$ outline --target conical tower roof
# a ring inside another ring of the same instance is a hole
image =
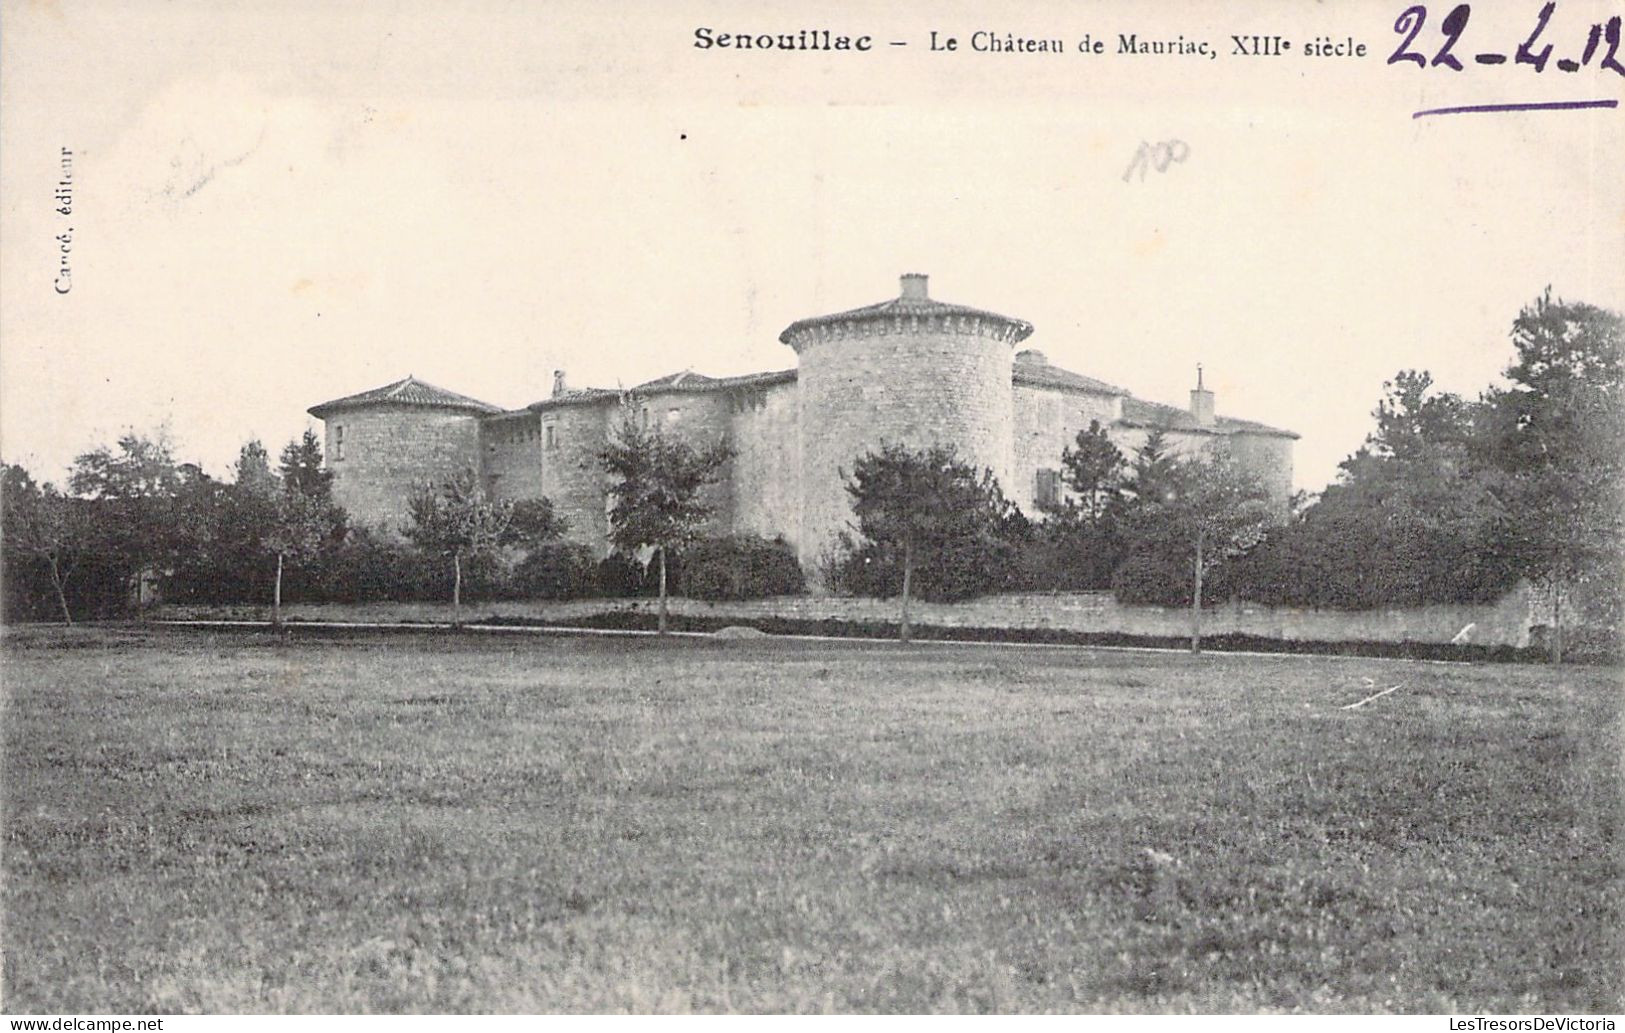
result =
[[[504,411],[499,407],[450,391],[409,376],[387,385],[322,403],[307,410],[312,416],[324,419],[330,414],[348,410],[385,406],[403,406],[457,410],[480,414],[491,414]]]
[[[926,274],[902,274],[900,296],[879,303],[832,314],[805,318],[792,323],[778,337],[782,343],[795,347],[808,338],[835,327],[855,329],[871,325],[899,328],[917,325],[921,321],[965,327],[973,326],[1003,333],[1013,342],[1019,342],[1032,334],[1034,328],[1026,321],[988,311],[931,299],[928,295]]]

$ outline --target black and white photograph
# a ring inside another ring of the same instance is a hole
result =
[[[0,1009],[15,1030],[186,1030],[189,1018],[262,1016],[855,1015],[1426,1016],[1430,1030],[1613,1030],[1625,1009],[1625,13],[1619,0],[886,3],[425,0],[0,0]]]

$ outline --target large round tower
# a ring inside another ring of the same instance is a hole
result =
[[[926,275],[904,274],[899,297],[867,307],[795,321],[779,338],[796,351],[802,419],[802,532],[799,548],[802,563],[811,569],[838,533],[849,528],[852,517],[842,472],[850,472],[855,458],[888,443],[917,448],[946,443],[973,466],[989,468],[1003,484],[1009,480],[1012,446],[1012,346],[1032,333],[1031,325],[1019,319],[929,299]]]

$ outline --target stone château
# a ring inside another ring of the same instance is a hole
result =
[[[1263,482],[1283,511],[1290,491],[1293,432],[1216,414],[1214,394],[1198,382],[1185,409],[1137,399],[1124,389],[1051,365],[1040,350],[1014,350],[1034,332],[1024,320],[929,298],[925,275],[906,274],[898,297],[865,307],[795,321],[778,338],[796,353],[796,368],[719,379],[685,370],[628,389],[574,388],[556,371],[551,397],[512,412],[411,378],[311,407],[310,414],[324,421],[326,453],[336,498],[358,523],[396,529],[406,520],[406,499],[415,486],[469,469],[479,470],[491,494],[513,498],[547,497],[569,524],[568,536],[607,553],[607,478],[597,458],[626,405],[637,419],[699,444],[725,440],[735,453],[713,495],[715,533],[754,534],[788,540],[809,570],[852,518],[842,476],[856,457],[885,443],[953,445],[971,464],[991,470],[1009,498],[1030,514],[1061,494],[1060,455],[1095,420],[1128,455],[1156,428],[1173,449],[1192,452],[1223,440],[1237,460]]]

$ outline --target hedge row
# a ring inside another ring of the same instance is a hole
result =
[[[451,597],[455,574],[450,558],[430,555],[398,541],[362,530],[354,530],[313,564],[284,570],[283,597],[286,602],[340,603],[441,601]],[[616,553],[600,560],[586,545],[554,540],[520,555],[476,557],[463,562],[463,593],[467,600],[619,598],[653,595],[658,589],[654,567]],[[709,600],[733,600],[799,593],[806,587],[793,551],[783,541],[743,536],[700,540],[668,561],[668,585],[675,593]],[[268,599],[272,571],[213,570],[208,564],[192,564],[170,571],[163,584],[163,598],[176,603],[239,603]]]

